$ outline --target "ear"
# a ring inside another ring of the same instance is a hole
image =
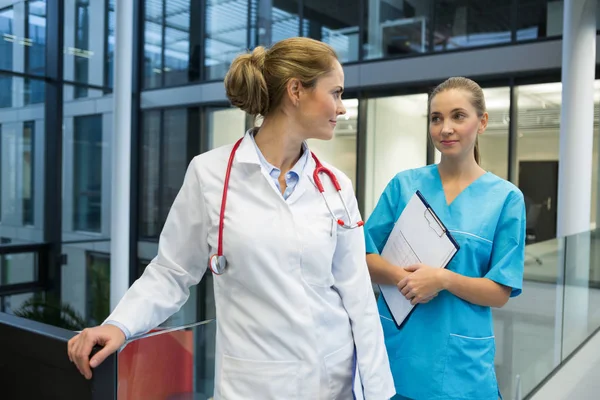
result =
[[[300,81],[296,78],[291,78],[288,82],[286,86],[288,96],[290,99],[291,103],[295,106],[299,104],[301,93],[303,89],[303,87]]]
[[[485,131],[487,127],[489,116],[487,112],[485,112],[482,116],[480,121],[480,125],[478,130],[478,134],[481,134]]]

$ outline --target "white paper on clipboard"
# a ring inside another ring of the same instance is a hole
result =
[[[412,197],[406,206],[391,232],[381,255],[385,259],[392,264],[399,267],[406,267],[419,263],[438,268],[445,268],[459,249],[458,245],[421,193],[417,191]],[[395,285],[379,285],[381,292],[395,322],[399,327],[410,313],[414,307],[402,294]]]

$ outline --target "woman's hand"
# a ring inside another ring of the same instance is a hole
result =
[[[423,264],[416,264],[405,268],[410,274],[399,282],[397,286],[406,299],[411,301],[412,306],[419,303],[427,303],[437,295],[443,289],[443,277],[444,269],[431,267]]]
[[[79,334],[70,339],[68,343],[68,354],[70,361],[74,363],[80,372],[87,379],[91,379],[92,375],[91,368],[94,368],[101,364],[108,356],[120,348],[125,343],[125,334],[116,326],[108,324],[91,328],[85,329]],[[95,344],[103,346],[103,349],[98,352],[90,361],[89,357],[91,352]]]

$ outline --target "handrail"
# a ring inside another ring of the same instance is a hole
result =
[[[51,398],[87,400],[116,399],[117,381],[117,354],[110,355],[100,366],[94,369],[92,380],[86,380],[68,359],[67,352],[67,341],[76,334],[64,329],[25,319],[4,313],[0,313],[0,376],[5,377],[1,389],[3,398]]]

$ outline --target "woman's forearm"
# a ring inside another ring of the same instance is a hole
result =
[[[372,282],[378,284],[397,285],[403,278],[409,274],[409,273],[402,268],[394,265],[390,263],[378,254],[367,254],[366,258]]]
[[[446,269],[442,269],[442,287],[457,296],[473,304],[499,308],[504,306],[510,297],[511,288],[499,284],[487,278],[474,278],[468,277],[458,274]]]

